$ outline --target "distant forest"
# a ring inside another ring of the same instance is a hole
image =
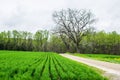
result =
[[[60,35],[52,33],[46,30],[39,30],[35,33],[34,34],[30,32],[22,31],[12,30],[14,31],[6,31],[0,32],[0,50],[9,50],[26,51],[49,51],[62,53],[65,52],[73,52],[73,53],[77,52],[74,44],[69,38],[65,37],[64,36],[64,41],[65,39],[66,43],[63,41]],[[90,32],[85,36],[82,39],[79,44],[81,45],[79,47],[80,53],[94,53],[111,54],[120,54],[120,34],[114,31],[114,32],[107,33],[103,31],[99,31],[101,32]]]

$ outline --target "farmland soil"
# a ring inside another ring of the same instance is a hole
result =
[[[103,75],[107,77],[111,80],[120,80],[120,64],[118,64],[107,62],[101,61],[90,59],[79,57],[68,54],[59,54],[62,56],[76,61],[79,62],[86,64],[90,66],[91,66],[95,67],[104,71],[104,74]]]

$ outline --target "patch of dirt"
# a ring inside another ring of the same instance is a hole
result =
[[[120,80],[120,75],[118,75],[110,73],[104,72],[106,73],[102,74],[110,80]]]

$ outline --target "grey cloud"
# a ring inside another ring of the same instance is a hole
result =
[[[92,11],[96,16],[99,20],[96,25],[97,30],[104,30],[108,32],[114,30],[118,32],[120,32],[120,28],[119,30],[120,25],[119,20],[120,22],[120,13],[119,15],[120,9],[120,1],[118,0],[0,0],[0,24],[2,25],[6,24],[7,25],[6,27],[0,26],[0,30],[10,30],[14,29],[23,30],[27,30],[33,32],[37,30],[38,29],[52,29],[54,25],[54,24],[52,20],[52,15],[53,11],[61,9],[71,8],[84,9],[91,9]],[[25,25],[20,27],[18,26],[7,26],[9,25]]]

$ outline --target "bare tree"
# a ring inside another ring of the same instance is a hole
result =
[[[56,32],[60,34],[60,35],[62,34],[66,36],[72,41],[73,41],[74,44],[76,48],[77,53],[78,52],[80,52],[79,48],[80,46],[80,41],[81,41],[83,36],[85,36],[87,31],[88,31],[91,26],[91,25],[95,20],[92,13],[91,14],[90,10],[86,10],[82,9],[83,10],[70,9],[66,9],[68,10],[55,11],[53,14],[53,19],[56,24],[55,31]]]

